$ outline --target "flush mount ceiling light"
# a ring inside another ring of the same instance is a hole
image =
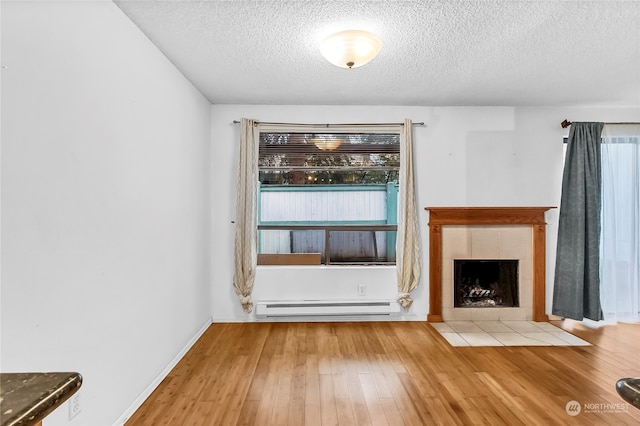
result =
[[[366,31],[358,30],[348,30],[333,34],[323,40],[320,46],[320,50],[323,56],[331,63],[337,66],[345,68],[355,68],[364,65],[373,59],[379,52],[381,48],[381,40],[375,35]]]

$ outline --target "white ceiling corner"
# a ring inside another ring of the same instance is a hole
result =
[[[114,0],[119,7],[213,104],[448,105],[567,106],[571,105],[640,106],[640,1],[510,1],[317,1],[313,0],[283,1],[258,0],[160,1]],[[319,41],[326,35],[345,29],[365,29],[381,37],[383,48],[378,57],[363,67],[350,70],[336,67],[323,60],[318,49]]]

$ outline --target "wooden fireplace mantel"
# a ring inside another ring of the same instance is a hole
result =
[[[545,279],[546,269],[546,224],[544,216],[545,212],[556,207],[425,207],[430,214],[429,221],[429,248],[430,270],[429,274],[430,288],[430,310],[427,318],[429,322],[442,322],[442,226],[459,225],[530,225],[533,233],[533,244],[532,248],[533,256],[533,320],[539,322],[548,321],[545,304],[546,297],[545,293],[546,287]]]

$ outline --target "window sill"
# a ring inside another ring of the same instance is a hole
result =
[[[371,269],[375,268],[382,269],[396,269],[396,265],[370,264],[372,265],[348,264],[331,264],[329,265],[258,265],[256,269],[273,269],[277,268],[286,269],[299,269],[310,270],[315,269],[319,270],[326,269]]]

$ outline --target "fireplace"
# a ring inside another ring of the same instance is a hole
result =
[[[518,259],[504,259],[500,260],[486,259],[454,259],[454,308],[488,308],[519,307]]]
[[[522,319],[538,321],[548,321],[545,306],[545,242],[546,226],[544,214],[548,210],[555,207],[426,207],[429,212],[429,313],[427,319],[431,322],[441,322],[445,320],[490,320]],[[448,282],[453,283],[453,259],[493,259],[498,258],[519,259],[519,307],[501,309],[471,308],[454,308],[453,284],[450,288]],[[514,247],[520,247],[516,256]],[[526,235],[526,243],[522,240]]]

